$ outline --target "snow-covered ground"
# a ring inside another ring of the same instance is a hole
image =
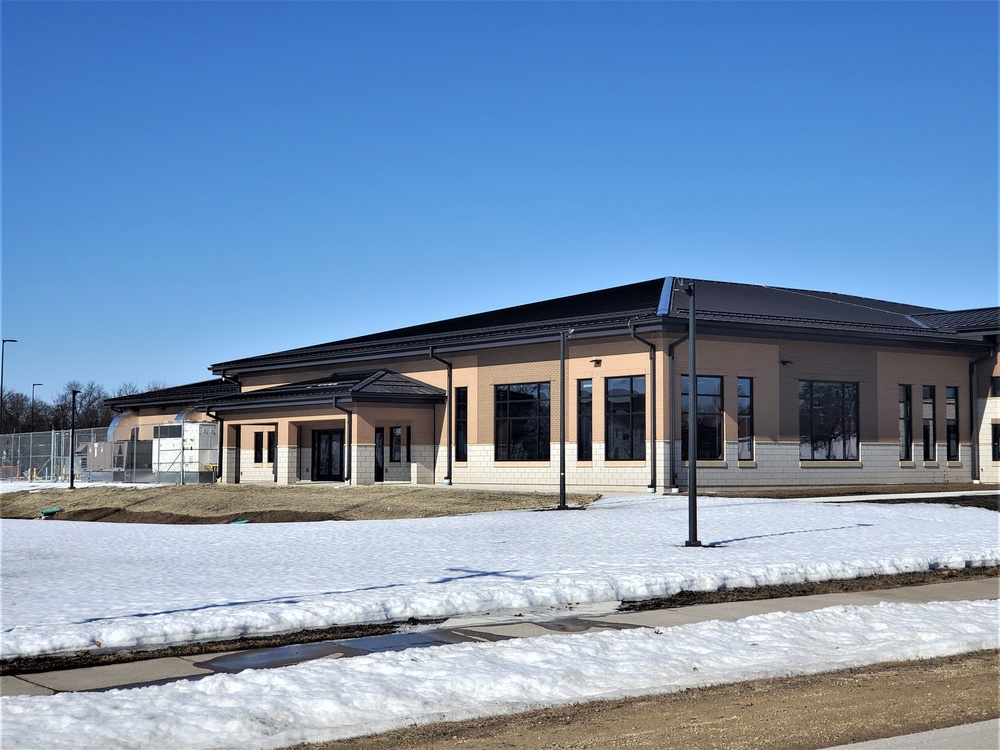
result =
[[[2,520],[2,649],[5,656],[145,646],[354,623],[507,611],[549,611],[572,604],[667,595],[683,590],[828,579],[945,567],[996,565],[1000,556],[998,515],[989,511],[936,505],[823,504],[800,501],[701,499],[698,536],[708,547],[687,548],[687,499],[641,496],[604,499],[582,512],[503,512],[451,518],[373,522],[191,526],[165,526]],[[510,712],[541,705],[655,692],[754,678],[809,673],[894,659],[922,658],[998,646],[997,601],[831,607],[811,613],[780,613],[666,629],[562,635],[498,643],[463,644],[308,663],[141,689],[1,699],[3,748],[267,748],[367,733],[411,723]]]
[[[997,647],[1000,623],[996,601],[830,607],[812,612],[757,615],[734,622],[712,621],[673,628],[561,635],[494,643],[461,644],[333,660],[325,659],[277,669],[209,676],[197,681],[105,693],[75,693],[44,697],[14,697],[1,700],[4,750],[70,749],[267,748],[367,734],[409,724],[509,713],[536,707],[603,698],[676,691],[692,687],[759,678],[806,674],[890,660],[922,658]]]
[[[446,518],[393,521],[181,526],[4,520],[0,526],[2,546],[2,655],[66,654],[83,649],[144,647],[360,623],[505,611],[543,610],[574,604],[670,595],[679,591],[852,577],[942,567],[996,565],[1000,556],[997,514],[986,510],[934,505],[817,504],[804,501],[702,499],[699,508],[699,537],[707,547],[687,548],[687,499],[636,496],[601,500],[582,512],[502,512]]]

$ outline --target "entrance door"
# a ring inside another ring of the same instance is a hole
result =
[[[343,452],[344,430],[314,430],[312,437],[312,481],[343,481],[344,476],[343,467]]]
[[[374,481],[379,482],[384,481],[384,428],[380,427],[375,428],[375,470]]]

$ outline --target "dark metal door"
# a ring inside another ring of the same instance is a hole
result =
[[[384,481],[384,428],[380,427],[375,429],[375,472],[374,481],[379,482]]]
[[[312,480],[317,481],[343,481],[343,452],[344,432],[340,430],[314,430],[312,444],[313,459],[312,464]]]

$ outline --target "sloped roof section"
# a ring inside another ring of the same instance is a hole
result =
[[[392,370],[380,369],[341,373],[333,373],[325,377],[278,386],[230,394],[206,401],[201,405],[214,412],[239,409],[317,405],[331,405],[335,399],[344,403],[369,402],[383,403],[432,404],[445,402],[445,394],[443,390]]]
[[[655,317],[665,279],[660,278],[643,282],[470,315],[264,355],[214,364],[211,369],[216,373],[235,372],[246,369],[363,355],[370,352],[418,348],[465,341],[469,342],[494,338],[562,330],[570,327],[583,328],[610,325],[623,325],[634,317]]]
[[[176,406],[191,406],[209,399],[221,398],[239,391],[239,385],[220,378],[136,394],[105,399],[105,404],[110,408],[116,410],[136,409],[145,407]]]
[[[921,323],[939,330],[953,330],[957,332],[972,332],[987,331],[996,332],[1000,331],[1000,306],[945,312],[928,313],[915,316]]]
[[[932,308],[827,292],[713,281],[674,278],[669,309],[659,311],[671,318],[686,318],[688,314],[688,298],[684,290],[693,283],[695,287],[697,320],[799,328],[847,330],[918,335],[933,331],[917,320],[915,316],[941,312]]]

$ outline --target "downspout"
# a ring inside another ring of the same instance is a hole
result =
[[[668,387],[669,405],[668,426],[670,437],[669,469],[670,473],[670,487],[672,492],[676,492],[678,488],[676,480],[675,452],[673,442],[676,434],[675,425],[675,418],[676,410],[674,392],[674,383],[676,382],[674,353],[677,346],[687,341],[689,334],[685,334],[668,346],[669,370],[669,383]]]
[[[978,378],[978,365],[983,362],[995,356],[997,349],[994,345],[989,353],[969,363],[970,427],[971,466],[971,478],[974,483],[980,483],[980,475],[979,436],[981,426],[977,424]]]
[[[351,459],[353,422],[353,412],[340,406],[338,402],[338,397],[334,395],[333,404],[334,408],[339,410],[347,414],[346,447],[345,470],[344,481],[350,483],[352,463]]]
[[[429,355],[432,359],[439,361],[447,367],[446,421],[447,425],[446,433],[447,435],[447,461],[446,474],[444,480],[445,485],[451,485],[452,481],[453,449],[453,442],[452,427],[453,423],[452,402],[453,367],[452,363],[441,358],[434,354],[434,348],[430,346]]]
[[[649,347],[650,377],[651,382],[650,387],[651,428],[650,432],[651,438],[651,471],[650,482],[647,489],[648,493],[655,493],[657,486],[657,432],[656,428],[657,418],[657,406],[656,395],[657,391],[656,364],[656,348],[654,343],[641,337],[635,332],[634,325],[638,318],[628,320],[628,328],[633,339]]]

